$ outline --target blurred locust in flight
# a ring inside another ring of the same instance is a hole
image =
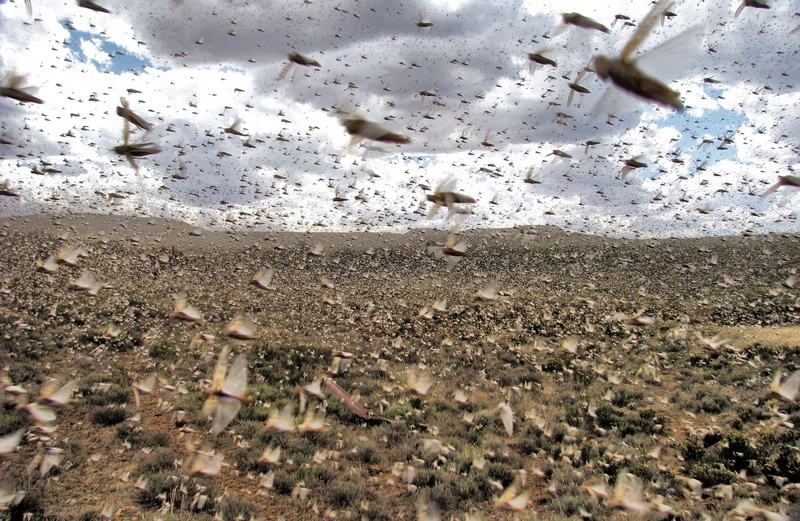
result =
[[[586,29],[592,29],[606,33],[610,32],[609,28],[602,24],[590,18],[574,12],[572,13],[563,13],[562,17],[564,24],[571,25]]]
[[[98,12],[107,13],[112,13],[108,9],[90,0],[78,0],[77,4],[81,7]]]
[[[41,99],[30,94],[26,91],[29,87],[23,87],[25,76],[13,73],[9,73],[4,76],[2,81],[0,84],[0,96],[13,99],[23,103],[36,103],[41,104],[44,102]]]
[[[148,131],[152,130],[153,126],[131,110],[128,102],[125,97],[121,97],[120,100],[121,106],[116,107],[116,114],[143,130]]]
[[[768,3],[762,2],[758,0],[742,0],[741,4],[740,4],[735,13],[734,17],[738,18],[740,14],[741,14],[745,7],[750,7],[762,9],[771,9]]]
[[[138,127],[140,122],[150,127],[149,124],[134,114],[127,106],[127,101],[123,98],[121,98],[123,106],[118,108],[117,113],[124,119],[123,130],[123,144],[115,146],[113,150],[118,154],[125,156],[128,161],[134,169],[138,172],[138,166],[135,161],[135,158],[143,157],[159,153],[163,150],[159,146],[152,142],[143,141],[136,143],[130,143],[130,124],[132,119],[137,119],[139,123],[134,122]]]
[[[385,143],[408,144],[411,140],[407,136],[401,135],[390,131],[377,124],[364,119],[358,116],[350,115],[342,122],[346,130],[352,137],[350,142],[347,148],[350,149],[364,139],[368,139]]]
[[[534,53],[529,53],[528,56],[530,62],[529,69],[529,73],[532,74],[536,69],[536,65],[545,65],[553,67],[557,67],[557,62],[543,55],[544,50],[541,50]]]
[[[586,67],[578,73],[574,82],[567,83],[570,89],[568,97],[567,107],[571,106],[575,93],[585,94],[590,93],[590,90],[579,83],[581,82],[587,71]]]
[[[227,358],[229,351],[228,347],[224,346],[219,355],[213,375],[212,386],[207,392],[208,396],[202,408],[202,413],[206,416],[213,415],[211,433],[216,435],[223,431],[230,423],[237,414],[243,403],[247,403],[251,399],[245,394],[248,373],[247,360],[243,354],[238,355],[228,369]]]
[[[599,55],[594,57],[593,63],[596,74],[605,80],[609,79],[620,88],[638,97],[680,110],[684,108],[678,92],[668,87],[666,83],[673,76],[679,75],[694,51],[698,48],[706,32],[706,26],[702,24],[690,28],[648,52],[635,58],[632,57],[634,51],[649,35],[656,23],[671,4],[671,0],[659,0],[641,23],[617,59]]]
[[[456,211],[459,204],[472,204],[477,201],[472,197],[455,191],[457,181],[454,177],[449,177],[439,184],[432,194],[426,194],[426,200],[430,202],[434,203],[427,215],[427,219],[431,219],[438,211],[443,206],[448,208],[448,217],[452,216]]]
[[[92,0],[78,0],[78,5],[83,8],[92,11],[96,11],[99,13],[110,13],[112,12],[101,5],[91,1]]]
[[[281,81],[295,65],[320,68],[321,67],[320,63],[312,59],[295,52],[288,53],[288,61],[281,70],[275,81]]]
[[[429,28],[433,26],[433,24],[429,19],[424,16],[424,13],[420,12],[416,25],[418,28],[418,30]]]
[[[550,38],[554,38],[558,36],[569,26],[573,26],[589,30],[596,30],[605,33],[609,33],[610,29],[604,25],[595,20],[575,12],[570,13],[562,13],[562,19],[563,23],[559,25],[556,29],[550,36]]]
[[[777,182],[768,188],[761,196],[762,198],[768,196],[776,191],[780,188],[784,186],[789,187],[800,188],[800,177],[791,175],[784,176],[780,176]]]

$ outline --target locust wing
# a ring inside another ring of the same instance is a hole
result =
[[[638,47],[650,34],[658,21],[660,20],[662,13],[668,9],[672,3],[672,0],[660,0],[639,24],[637,29],[623,49],[620,55],[620,59],[624,61],[630,58],[633,53]]]

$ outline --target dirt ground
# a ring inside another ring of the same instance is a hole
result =
[[[651,240],[619,240],[571,234],[552,228],[462,231],[467,253],[452,266],[438,252],[448,236],[441,230],[399,234],[215,233],[174,222],[101,216],[38,216],[0,219],[0,335],[0,363],[8,384],[24,386],[32,403],[49,378],[76,383],[71,402],[56,409],[55,431],[41,428],[11,391],[4,391],[0,436],[25,430],[18,449],[0,458],[0,491],[25,491],[24,499],[7,501],[0,518],[69,519],[294,519],[322,518],[407,519],[428,504],[444,519],[463,519],[467,512],[493,519],[731,518],[762,515],[748,507],[795,515],[800,477],[798,405],[769,391],[776,371],[785,377],[800,368],[800,301],[796,283],[798,236],[771,236]],[[248,358],[247,399],[229,426],[217,437],[208,433],[212,422],[200,412],[222,347]],[[277,433],[266,426],[274,410],[292,405],[299,426],[301,401],[311,413],[325,411],[325,431]],[[331,377],[373,415],[389,421],[364,421],[332,396],[300,398],[299,388],[321,377]],[[224,455],[222,468],[207,477],[191,470],[199,450]],[[201,315],[197,323],[170,318],[179,294]],[[520,512],[504,509],[500,496],[512,486],[529,496]],[[253,339],[230,339],[228,325],[238,316],[252,322]],[[159,383],[136,406],[132,387],[154,373]],[[98,282],[95,296],[69,287],[87,270]],[[43,475],[40,460],[55,447],[64,451],[59,464]],[[248,283],[262,267],[275,270],[268,290]],[[411,372],[433,380],[429,392],[412,392]],[[513,432],[509,435],[499,413],[503,402],[513,410]],[[258,461],[266,449],[282,448],[279,465]],[[67,262],[48,274],[41,265],[60,252]],[[639,488],[624,488],[629,472]],[[272,488],[259,486],[274,471]]]

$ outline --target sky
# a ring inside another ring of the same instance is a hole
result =
[[[22,0],[0,0],[0,75],[18,74],[44,104],[25,104],[0,96],[0,177],[18,197],[0,197],[0,216],[40,213],[86,212],[173,218],[211,229],[326,231],[403,231],[415,228],[447,229],[453,222],[444,209],[430,217],[426,196],[444,182],[476,200],[461,217],[464,229],[552,224],[568,230],[620,237],[674,237],[799,231],[797,189],[786,187],[761,198],[780,175],[791,175],[798,156],[800,85],[800,29],[800,0],[772,2],[769,9],[746,8],[735,18],[738,2],[678,1],[630,55],[639,68],[681,93],[684,112],[631,97],[585,68],[599,55],[617,58],[653,5],[648,1],[403,1],[327,1],[97,0],[110,14],[79,7],[77,2],[34,0],[30,17]],[[134,127],[129,141],[157,143],[162,152],[137,159],[138,171],[113,149],[123,143],[123,119],[115,113],[121,97],[154,128],[148,134]],[[341,120],[357,116],[411,139],[406,145],[368,141],[352,145]],[[609,33],[562,24],[563,12],[578,12],[610,28]],[[319,63],[319,67],[294,65],[281,75],[293,51]],[[569,85],[579,75],[588,93],[576,93],[568,106]],[[545,55],[557,65],[530,67],[529,53]],[[622,174],[624,162],[633,157],[648,165]],[[224,132],[238,120],[243,136]],[[572,158],[560,158],[553,150],[567,152]],[[600,142],[586,150],[585,141]]]

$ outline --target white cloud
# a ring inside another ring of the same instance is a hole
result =
[[[737,233],[754,226],[762,230],[796,230],[797,197],[781,203],[755,197],[796,161],[798,78],[791,61],[791,10],[781,3],[768,10],[746,10],[738,20],[732,17],[734,7],[683,2],[672,9],[679,15],[654,31],[641,50],[652,48],[697,22],[706,21],[710,28],[704,48],[686,59],[686,71],[671,86],[681,92],[689,109],[682,115],[643,102],[610,123],[590,116],[608,84],[590,73],[580,82],[590,90],[567,107],[568,84],[595,54],[617,55],[634,30],[618,24],[610,35],[573,28],[550,39],[562,11],[578,11],[609,26],[618,12],[640,21],[647,7],[627,0],[600,5],[580,1],[497,5],[480,2],[405,3],[403,8],[370,8],[355,2],[328,3],[276,2],[269,9],[234,1],[223,11],[211,0],[186,1],[179,7],[132,0],[106,16],[67,4],[48,6],[34,0],[35,22],[16,4],[0,4],[0,55],[4,69],[26,74],[46,104],[28,107],[0,99],[6,120],[0,134],[13,145],[0,145],[0,176],[22,193],[24,201],[1,200],[0,212],[61,211],[142,212],[194,220],[199,224],[267,226],[303,229],[320,222],[330,228],[361,228],[364,220],[376,227],[448,226],[415,213],[423,196],[418,183],[433,185],[450,176],[458,177],[460,189],[480,199],[466,227],[553,223],[579,230],[619,234],[679,235]],[[138,114],[158,127],[148,136],[137,130],[131,138],[157,141],[164,152],[139,160],[139,175],[112,148],[121,142],[122,121],[114,110],[124,95]],[[410,145],[379,144],[384,153],[345,148],[349,140],[334,107],[350,110],[413,139]],[[293,49],[321,62],[319,68],[298,67],[280,82],[275,79]],[[650,166],[631,174],[629,185],[616,179],[624,160],[642,153]],[[559,62],[557,68],[541,67],[529,74],[527,53],[544,49]],[[223,132],[238,117],[257,148],[244,147],[245,139]],[[30,173],[43,162],[53,164],[63,173],[38,177]],[[529,167],[537,171],[543,183],[531,186],[521,181]],[[553,163],[552,149],[569,151],[573,161]],[[175,180],[179,156],[186,166],[189,180]],[[435,25],[422,31],[415,26],[420,12]],[[336,186],[349,197],[343,204],[332,201]],[[558,110],[573,116],[562,125],[553,121]],[[127,193],[126,199],[108,201],[108,192]],[[734,142],[717,149],[726,130]],[[126,54],[109,57],[110,46],[117,45]],[[584,155],[584,141],[601,141]],[[715,144],[699,148],[702,137],[710,137]],[[707,85],[702,78],[711,77],[723,83]],[[420,96],[422,90],[436,91],[437,97]],[[488,135],[495,148],[480,144]],[[78,32],[63,27],[67,19]]]

